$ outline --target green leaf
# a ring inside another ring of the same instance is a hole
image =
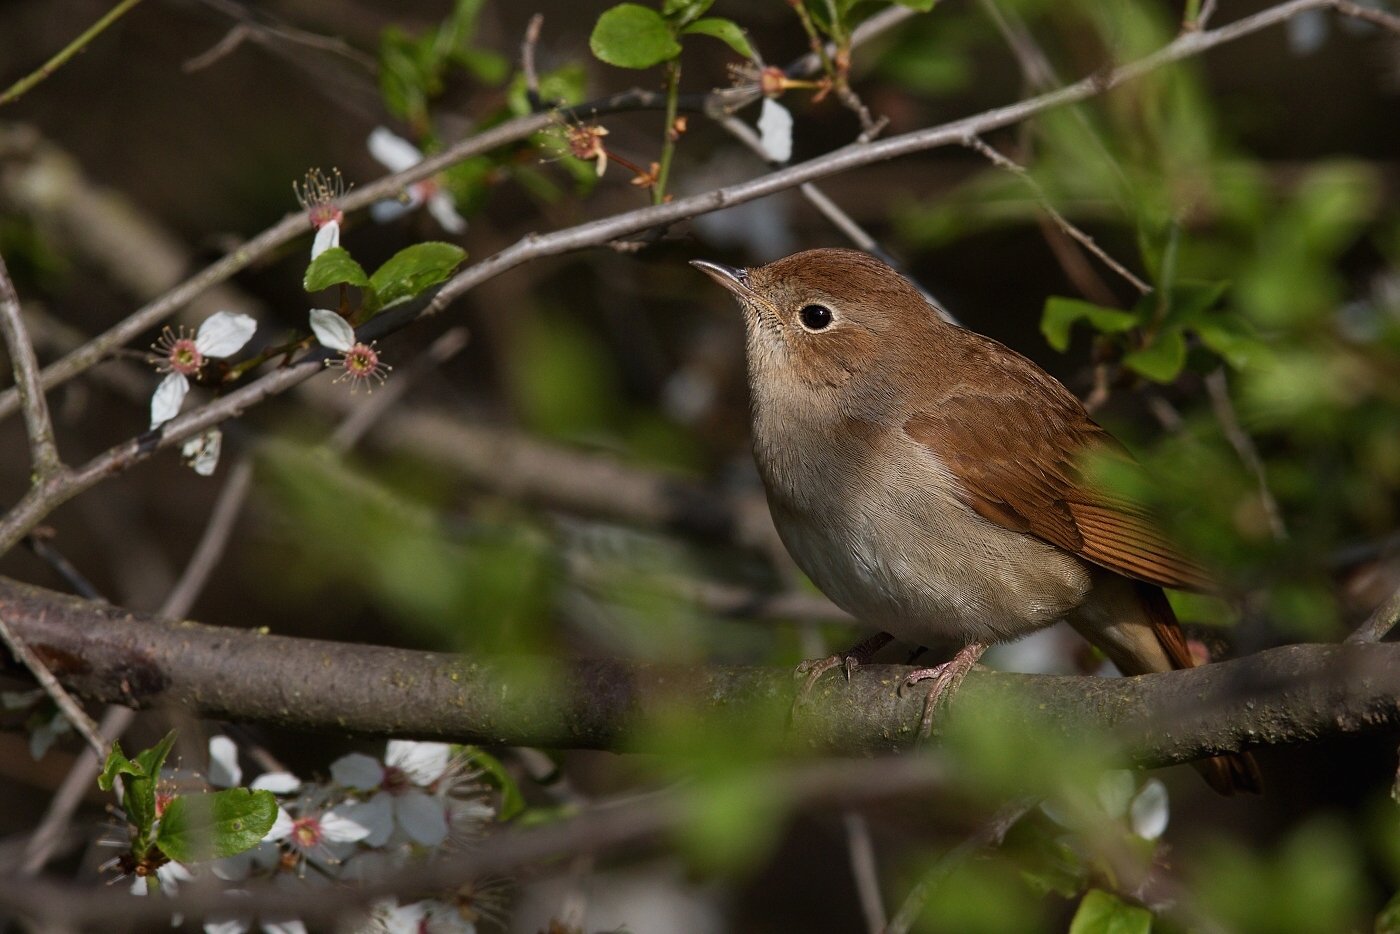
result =
[[[1106,333],[1119,333],[1127,330],[1138,324],[1138,318],[1132,313],[1106,308],[1084,301],[1060,297],[1052,297],[1047,299],[1042,318],[1041,329],[1051,347],[1062,352],[1068,348],[1071,325],[1082,319],[1087,319],[1098,331]]]
[[[472,74],[479,81],[488,85],[498,85],[506,79],[510,72],[510,62],[504,56],[491,50],[472,48],[463,48],[455,51],[452,56],[452,60]]]
[[[430,241],[413,245],[397,253],[386,262],[370,277],[368,284],[375,294],[375,309],[382,309],[410,300],[429,287],[448,278],[468,255],[460,247],[444,242]]]
[[[1099,889],[1092,889],[1085,895],[1071,923],[1069,934],[1150,934],[1152,923],[1152,914],[1146,909],[1125,904],[1114,895]]]
[[[231,856],[255,847],[271,829],[278,815],[278,805],[271,792],[238,787],[214,793],[199,793],[180,796],[167,804],[155,843],[168,858],[184,863],[199,862]]]
[[[667,19],[680,24],[688,23],[705,13],[713,4],[713,0],[663,0],[662,9],[662,16]]]
[[[731,20],[717,17],[697,20],[684,28],[682,32],[686,34],[703,34],[719,39],[727,44],[735,51],[746,58],[753,59],[754,53],[743,29]]]
[[[499,820],[507,820],[524,811],[526,805],[524,799],[514,778],[500,761],[493,756],[475,747],[465,747],[469,764],[482,773],[482,779],[488,784],[498,789],[502,795],[501,810],[499,816]]]
[[[933,7],[937,0],[897,0],[899,4],[921,12],[929,12]]]
[[[676,40],[668,23],[654,10],[633,3],[623,3],[606,11],[600,16],[589,40],[590,47],[596,57],[605,62],[620,67],[636,69],[644,69],[674,58],[680,54],[681,46]]]
[[[149,832],[157,817],[155,796],[160,771],[176,739],[176,731],[171,731],[155,746],[140,753],[134,763],[140,769],[141,775],[133,775],[126,788],[123,803],[129,820],[137,829],[137,839],[148,839]]]
[[[307,268],[304,278],[304,289],[308,292],[317,292],[334,285],[344,283],[363,288],[368,286],[370,281],[360,264],[352,258],[348,251],[341,247],[333,247],[326,250],[316,257]]]
[[[1186,342],[1181,328],[1169,328],[1160,332],[1149,347],[1127,354],[1123,359],[1123,364],[1141,375],[1163,384],[1172,382],[1180,372],[1186,359]]]
[[[123,774],[141,777],[145,774],[140,767],[126,758],[122,751],[119,743],[114,741],[102,773],[98,779],[99,787],[103,790],[111,790],[116,776]]]

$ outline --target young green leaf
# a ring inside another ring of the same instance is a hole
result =
[[[448,278],[466,257],[465,251],[453,244],[431,241],[413,245],[400,251],[383,264],[367,281],[376,296],[376,308],[386,308],[413,298],[429,287]]]
[[[1084,897],[1071,923],[1069,934],[1150,934],[1152,923],[1152,914],[1144,908],[1128,905],[1110,893],[1097,889],[1091,889]]]
[[[525,809],[525,801],[514,778],[499,760],[493,756],[475,747],[466,747],[468,763],[481,772],[482,780],[499,790],[502,796],[501,808],[499,816],[500,820],[508,820]]]
[[[139,753],[134,763],[140,770],[140,776],[134,775],[126,785],[123,805],[129,820],[138,830],[137,839],[148,839],[149,832],[156,819],[156,790],[160,771],[176,739],[176,731],[171,731],[157,745]]]
[[[1138,318],[1131,313],[1102,307],[1085,301],[1060,297],[1050,297],[1046,302],[1042,317],[1041,330],[1051,347],[1062,352],[1068,348],[1071,325],[1082,319],[1086,319],[1099,331],[1105,333],[1119,333],[1127,330],[1138,324]]]
[[[1375,934],[1400,934],[1400,892],[1397,892],[1384,907],[1375,920],[1374,929]]]
[[[712,6],[714,0],[663,0],[661,13],[664,17],[675,22],[687,23],[702,15]]]
[[[344,283],[363,288],[369,285],[370,280],[359,263],[352,258],[348,251],[340,247],[332,247],[321,253],[307,268],[304,278],[304,289],[308,292],[317,292],[334,285]]]
[[[237,787],[214,793],[198,793],[180,796],[168,803],[161,820],[155,844],[170,859],[185,863],[206,861],[235,855],[256,846],[271,829],[277,817],[278,805],[271,792]]]
[[[98,779],[99,787],[103,790],[111,790],[116,776],[123,774],[141,777],[145,774],[140,767],[126,758],[121,749],[119,742],[114,741],[102,773]]]
[[[933,7],[937,0],[897,0],[900,5],[905,6],[920,12],[929,12]]]
[[[713,17],[696,20],[681,31],[686,34],[699,34],[708,35],[723,41],[739,54],[752,60],[754,52],[743,30],[734,21],[724,18]]]
[[[602,61],[620,67],[636,69],[644,69],[674,58],[680,54],[681,47],[673,35],[671,26],[654,10],[632,3],[622,3],[606,11],[600,16],[589,40],[591,51]]]
[[[1180,372],[1186,357],[1186,342],[1181,329],[1173,327],[1162,330],[1148,347],[1125,355],[1122,362],[1125,366],[1150,379],[1163,384],[1172,382]]]

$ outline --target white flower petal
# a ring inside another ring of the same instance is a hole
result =
[[[355,343],[354,331],[350,324],[336,312],[324,309],[311,309],[310,314],[310,326],[320,343],[331,349],[343,352],[349,350]]]
[[[442,228],[447,232],[454,235],[463,233],[467,228],[467,221],[461,217],[457,210],[454,197],[448,191],[438,190],[428,200],[427,209]]]
[[[369,829],[370,833],[362,841],[368,846],[376,848],[387,843],[394,829],[394,812],[393,797],[390,793],[381,791],[367,802],[354,805],[345,813],[348,818]]]
[[[315,236],[311,250],[311,259],[314,260],[326,250],[340,245],[340,229],[338,221],[332,220],[319,227]]]
[[[392,740],[387,743],[385,761],[387,765],[402,770],[413,783],[422,786],[429,786],[444,774],[451,758],[451,745],[443,743]]]
[[[330,766],[330,773],[333,780],[342,786],[366,791],[380,786],[384,778],[384,768],[376,758],[360,753],[350,753],[334,761]]]
[[[291,919],[283,921],[264,921],[260,923],[260,927],[264,934],[308,934],[303,922],[297,919]]]
[[[1106,772],[1101,776],[1096,788],[1098,804],[1109,817],[1116,819],[1123,817],[1127,812],[1136,788],[1136,779],[1134,773],[1128,770],[1114,770]]]
[[[240,785],[242,781],[242,771],[238,761],[237,745],[227,736],[220,735],[209,738],[209,768],[207,777],[209,782],[216,787],[229,788]]]
[[[220,358],[227,357],[237,352],[252,338],[257,328],[256,320],[245,314],[221,311],[212,315],[201,324],[197,333],[195,343],[200,353],[208,357]]]
[[[429,913],[426,928],[428,934],[476,934],[476,929],[473,923],[464,919],[456,906],[439,901],[431,901],[429,905]]]
[[[180,882],[192,881],[194,877],[185,866],[180,863],[171,861],[162,865],[155,871],[163,894],[170,897],[177,896]]]
[[[151,402],[151,428],[154,429],[177,416],[189,388],[189,382],[183,374],[172,372],[163,379],[153,394]]]
[[[212,428],[188,440],[183,445],[181,450],[183,461],[201,476],[212,476],[217,466],[221,452],[222,432],[217,428]]]
[[[416,146],[384,127],[380,126],[374,129],[368,139],[368,148],[373,157],[392,172],[401,172],[423,160],[423,154]]]
[[[146,896],[148,893],[148,884],[145,877],[135,876],[130,890],[131,894],[135,896]]]
[[[206,934],[246,934],[250,927],[249,921],[242,919],[217,920],[211,919],[204,922],[203,929]]]
[[[271,772],[258,776],[249,786],[251,790],[265,790],[277,795],[291,794],[301,787],[302,783],[300,779],[291,772]]]
[[[212,873],[218,878],[225,881],[241,881],[247,878],[251,873],[253,862],[252,850],[215,860],[210,865]]]
[[[482,799],[448,799],[447,806],[449,825],[460,832],[478,829],[480,825],[488,822],[495,817],[495,808]]]
[[[1159,779],[1153,778],[1148,781],[1132,802],[1130,810],[1130,819],[1133,832],[1144,839],[1154,840],[1161,836],[1169,823],[1169,801],[1167,789]]]
[[[371,829],[346,815],[356,805],[344,804],[331,809],[323,814],[320,819],[320,826],[324,840],[330,843],[353,843],[364,839],[370,835]]]
[[[413,210],[416,206],[397,199],[383,199],[372,204],[370,208],[371,217],[376,223],[385,224],[397,220]]]
[[[764,98],[758,124],[763,148],[765,153],[770,160],[777,163],[786,163],[792,156],[792,135],[793,119],[789,111],[775,100]]]
[[[448,833],[445,807],[439,799],[411,789],[394,799],[395,816],[398,824],[414,842],[431,847],[438,846],[446,840]]]
[[[33,759],[37,761],[42,759],[57,739],[57,735],[49,724],[43,724],[33,730],[30,735],[29,750]]]
[[[420,927],[426,916],[428,907],[426,902],[418,902],[399,907],[394,899],[377,902],[371,909],[371,918],[385,934],[419,934]]]
[[[273,825],[264,837],[262,841],[279,841],[284,839],[292,832],[294,821],[290,814],[283,808],[279,806],[278,813]]]

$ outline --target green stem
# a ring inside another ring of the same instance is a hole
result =
[[[667,108],[662,150],[659,165],[656,184],[653,190],[653,204],[658,205],[663,203],[671,164],[676,142],[675,123],[677,119],[679,83],[681,68],[679,59],[674,59],[667,64]]]
[[[827,77],[834,82],[836,78],[835,68],[826,51],[826,46],[806,8],[804,0],[789,0],[798,17],[809,39],[809,44],[813,52],[817,54]]]
[[[269,348],[256,356],[230,368],[223,379],[224,383],[233,382],[249,371],[282,354],[289,353],[306,346],[310,346],[311,336],[294,339],[280,345]]]
[[[14,84],[0,96],[0,105],[13,101],[58,69],[115,21],[137,4],[141,0],[121,0],[120,3],[37,70]]]

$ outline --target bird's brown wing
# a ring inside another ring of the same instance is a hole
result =
[[[1092,422],[1075,399],[1047,377],[1030,387],[1021,382],[1002,391],[964,384],[952,387],[905,423],[905,432],[914,440],[928,447],[960,482],[967,503],[980,515],[1009,529],[1026,532],[1127,577],[1170,588],[1203,591],[1213,589],[1209,574],[1174,548],[1143,509],[1085,483],[1078,468],[1085,456],[1097,451],[1133,464],[1131,457],[1109,434]]]

